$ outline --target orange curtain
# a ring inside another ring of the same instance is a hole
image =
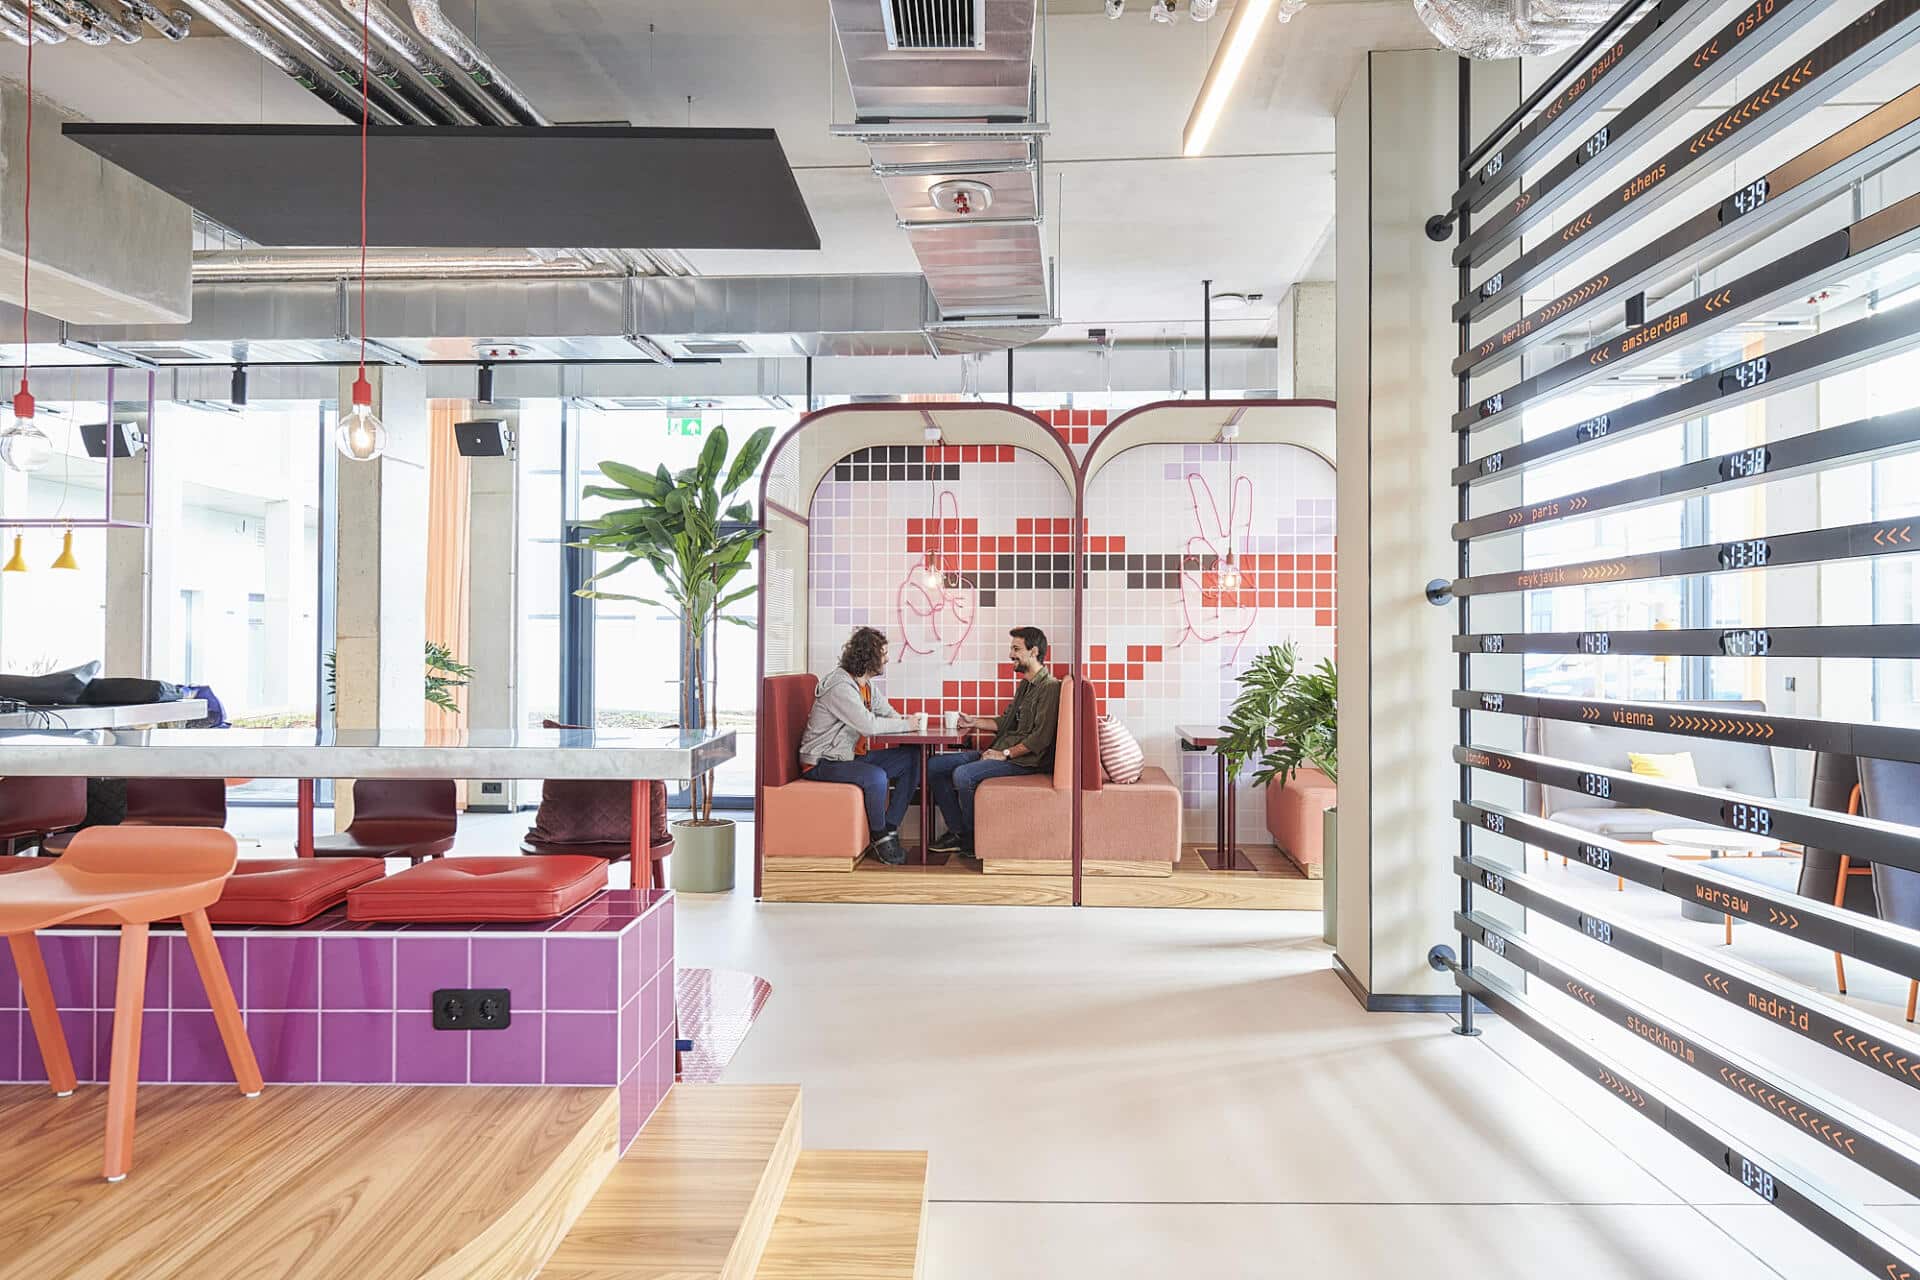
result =
[[[446,646],[457,660],[464,661],[469,650],[468,610],[469,524],[469,464],[457,449],[454,424],[467,418],[468,404],[463,400],[434,400],[430,402],[431,414],[430,485],[425,633],[428,640]],[[460,717],[430,705],[427,709],[427,726],[453,728],[462,722]],[[463,715],[467,704],[466,689],[455,690],[455,699]]]

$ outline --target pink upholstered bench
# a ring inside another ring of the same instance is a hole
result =
[[[764,871],[851,871],[869,842],[863,793],[851,784],[811,781],[801,778],[798,756],[799,742],[814,701],[818,680],[810,674],[767,676],[763,682],[765,708],[759,728],[759,790],[756,816]]]
[[[351,890],[385,875],[385,861],[375,858],[297,858],[240,861],[224,886],[220,899],[206,910],[209,918],[214,924],[292,926],[304,923],[346,900]]]
[[[976,792],[975,851],[986,874],[1071,875],[1072,865],[1072,795],[1075,755],[1075,681],[1062,679],[1052,774],[988,779]]]
[[[1322,879],[1324,872],[1323,813],[1337,802],[1337,786],[1322,771],[1302,767],[1285,786],[1269,785],[1266,789],[1266,824],[1276,843],[1310,879]]]

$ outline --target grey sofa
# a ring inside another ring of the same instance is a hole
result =
[[[1644,730],[1543,719],[1528,720],[1527,749],[1536,754],[1623,771],[1630,769],[1629,753],[1691,754],[1700,785],[1765,798],[1777,796],[1773,758],[1769,747],[1748,742],[1705,740]],[[1529,783],[1527,789],[1528,811],[1599,836],[1631,841],[1650,841],[1653,830],[1701,824],[1650,809],[1628,807],[1566,789]],[[1724,711],[1765,712],[1765,704],[1758,700],[1686,704]]]

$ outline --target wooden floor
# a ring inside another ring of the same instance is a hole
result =
[[[140,1089],[134,1167],[125,1182],[109,1185],[100,1178],[106,1088],[88,1085],[62,1101],[38,1086],[0,1086],[0,1130],[7,1148],[0,1167],[0,1277],[41,1280],[57,1277],[277,1277],[485,1280],[534,1274],[616,1162],[619,1102],[612,1089],[271,1086],[258,1099],[242,1099],[231,1087],[151,1086]]]
[[[985,875],[975,867],[890,867],[865,858],[850,872],[767,870],[763,876],[762,900],[793,902],[1064,906],[1072,904],[1071,876]],[[1288,857],[1269,845],[1245,849],[1256,872],[1220,872],[1209,870],[1198,856],[1198,845],[1188,845],[1172,876],[1084,875],[1082,897],[1084,905],[1153,908],[1225,908],[1318,911],[1322,906],[1323,881],[1308,879]]]
[[[925,1222],[926,1152],[804,1151],[798,1160],[757,1273],[757,1280],[913,1280],[921,1275]]]

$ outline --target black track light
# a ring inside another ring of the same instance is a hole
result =
[[[236,364],[232,371],[230,402],[236,407],[245,407],[248,402],[247,370],[245,365]]]
[[[481,363],[478,370],[477,402],[484,404],[492,404],[494,399],[494,366],[488,363]]]

